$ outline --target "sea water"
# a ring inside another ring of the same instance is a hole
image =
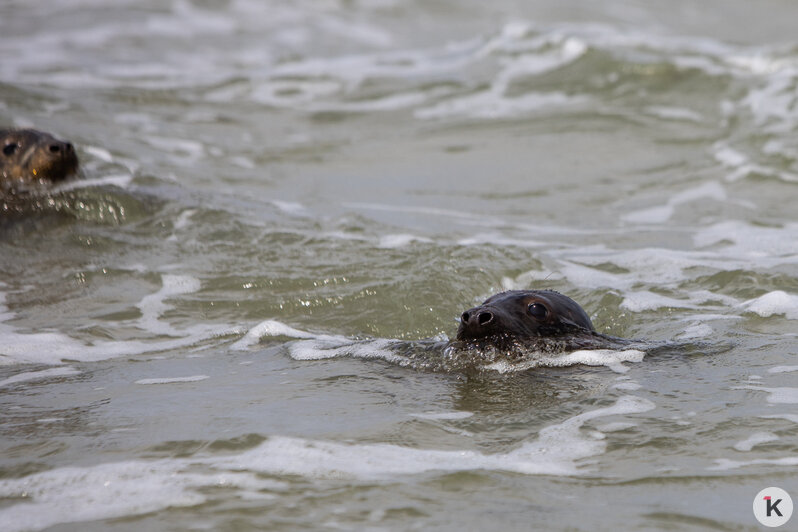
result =
[[[0,521],[2,530],[191,530],[318,529],[371,530],[735,529],[756,527],[750,504],[761,489],[775,484],[798,497],[798,217],[794,208],[798,181],[798,49],[794,29],[798,6],[781,2],[582,2],[230,1],[6,1],[0,8],[0,125],[42,128],[75,143],[82,163],[82,180],[61,186],[62,210],[0,223]],[[557,289],[581,303],[600,332],[681,349],[578,352],[518,365],[494,364],[475,374],[430,368],[406,354],[408,344],[441,356],[462,312],[502,289]]]

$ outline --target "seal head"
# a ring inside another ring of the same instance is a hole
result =
[[[0,129],[0,189],[8,190],[33,188],[39,185],[46,185],[63,180],[75,173],[78,167],[78,161],[74,148],[71,143],[59,140],[48,133],[32,129]]]
[[[476,340],[507,339],[521,340],[545,337],[559,337],[595,331],[590,319],[583,309],[571,298],[551,290],[513,290],[497,294],[489,298],[479,306],[467,310],[461,315],[459,328],[457,332],[457,340],[466,341]]]

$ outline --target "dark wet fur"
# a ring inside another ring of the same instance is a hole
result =
[[[512,290],[495,294],[476,307],[466,310],[461,316],[460,325],[457,332],[457,340],[466,341],[481,341],[499,345],[509,340],[535,340],[545,338],[558,339],[567,344],[570,340],[588,345],[601,343],[587,314],[574,300],[558,292],[550,290]],[[596,350],[602,347],[591,347]]]
[[[0,194],[8,195],[17,192],[47,188],[54,183],[62,181],[74,175],[78,168],[78,158],[71,143],[57,139],[48,133],[32,129],[0,129]]]
[[[64,211],[67,203],[63,194],[53,193],[51,189],[55,185],[75,175],[79,164],[74,148],[71,143],[57,139],[48,133],[32,129],[0,129],[0,223],[41,213],[54,214]]]

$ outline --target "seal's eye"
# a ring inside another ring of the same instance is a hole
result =
[[[18,144],[8,144],[4,146],[3,151],[4,155],[9,156],[15,153],[18,148]]]
[[[539,303],[533,303],[528,306],[528,312],[535,318],[541,320],[545,319],[548,314],[548,310],[543,304]]]

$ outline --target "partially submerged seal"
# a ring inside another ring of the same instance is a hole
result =
[[[7,192],[37,188],[61,181],[76,173],[78,166],[78,160],[72,144],[58,139],[48,133],[33,129],[0,129],[0,191]]]
[[[456,338],[457,342],[469,347],[548,352],[571,351],[581,349],[617,349],[628,345],[630,341],[597,333],[587,313],[571,298],[552,290],[511,290],[491,296],[480,305],[462,312]]]

